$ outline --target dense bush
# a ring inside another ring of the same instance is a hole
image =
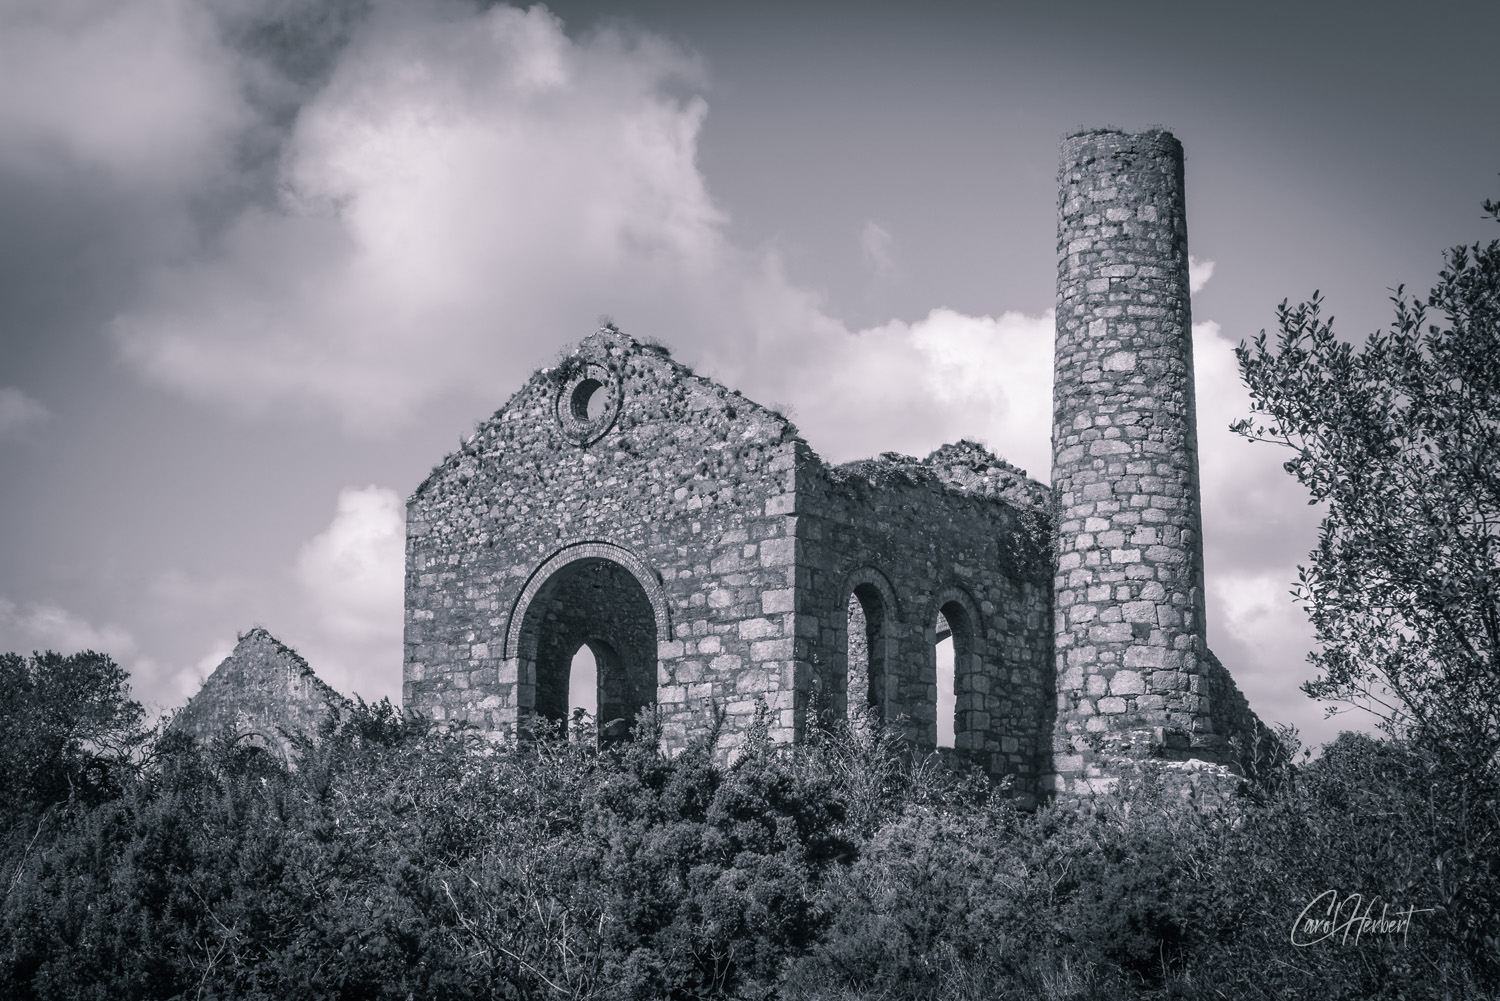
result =
[[[126,673],[106,655],[87,651],[66,657],[52,652],[25,657],[12,653],[0,654],[0,773],[0,826],[7,828],[26,825],[49,806],[74,798],[95,801],[113,794],[120,767],[132,761],[134,751],[145,738],[142,707],[130,699]]]
[[[1316,760],[1283,768],[1272,790],[1227,806],[1202,806],[1147,778],[1083,813],[1022,812],[984,779],[909,755],[891,735],[869,725],[820,734],[799,749],[773,745],[759,726],[731,766],[716,762],[711,739],[671,758],[660,752],[653,720],[642,718],[635,742],[598,748],[589,730],[500,746],[389,707],[359,705],[286,762],[226,740],[204,748],[173,734],[157,740],[146,759],[115,760],[111,777],[70,798],[44,783],[46,802],[14,811],[6,833],[0,920],[0,995],[19,998],[698,998],[1227,998],[1493,997],[1500,988],[1500,812],[1491,770],[1348,734]],[[1421,909],[1408,934],[1293,947],[1292,920],[1327,889]]]
[[[858,861],[832,875],[825,893],[836,920],[808,957],[793,960],[802,997],[1063,998],[1140,997],[1227,998],[1493,998],[1500,992],[1500,946],[1495,937],[1500,904],[1500,793],[1487,769],[1456,769],[1408,747],[1346,733],[1316,761],[1288,771],[1273,796],[1215,807],[1200,806],[1146,780],[1076,816],[1046,808],[1027,816],[998,801],[958,810],[912,809],[868,840]],[[1351,935],[1299,948],[1290,943],[1293,922],[1309,903],[1328,890],[1362,895],[1375,917],[1410,906],[1434,911],[1414,917],[1408,935]]]

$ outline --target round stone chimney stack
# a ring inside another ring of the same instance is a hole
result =
[[[1206,654],[1203,563],[1182,145],[1169,132],[1097,130],[1071,135],[1061,143],[1052,482],[1056,503],[1055,647],[1058,706],[1053,748],[1054,782],[1058,793],[1110,787],[1109,759],[1192,755],[1207,706],[1200,692],[1200,663]]]

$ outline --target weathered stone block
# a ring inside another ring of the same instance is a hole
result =
[[[1167,666],[1166,662],[1169,652],[1163,647],[1144,645],[1133,645],[1125,651],[1123,663],[1126,667],[1135,668],[1162,668]]]
[[[778,567],[794,564],[796,544],[795,538],[777,538],[764,540],[760,545],[760,562],[763,567]]]
[[[741,620],[738,625],[738,632],[741,639],[752,640],[781,635],[781,627],[778,621],[767,618],[759,617]]]
[[[795,611],[795,590],[791,588],[782,588],[762,592],[761,610],[766,615]]]

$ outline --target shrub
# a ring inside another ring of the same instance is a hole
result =
[[[1210,809],[1142,779],[1084,812],[1023,811],[983,777],[916,754],[871,720],[830,727],[795,749],[769,742],[763,717],[728,766],[710,736],[673,757],[661,751],[659,722],[643,715],[633,741],[600,746],[587,722],[521,742],[492,744],[466,728],[444,728],[388,705],[357,704],[285,763],[222,740],[203,747],[177,734],[159,738],[141,767],[117,771],[112,794],[58,802],[5,845],[6,896],[0,914],[0,995],[19,998],[297,997],[440,998],[1072,998],[1493,997],[1500,982],[1493,915],[1500,912],[1500,799],[1490,770],[1396,743],[1346,734],[1315,761],[1282,765],[1258,796]],[[1328,888],[1426,909],[1403,944],[1387,938],[1295,949],[1287,941],[1294,917]]]

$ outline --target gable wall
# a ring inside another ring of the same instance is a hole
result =
[[[570,546],[601,542],[628,550],[645,567],[664,609],[665,629],[658,637],[657,699],[666,719],[668,742],[678,745],[707,729],[712,701],[729,711],[731,731],[741,730],[753,712],[755,695],[765,695],[779,736],[790,737],[793,725],[792,602],[796,524],[793,509],[795,433],[780,416],[692,374],[660,352],[608,328],[584,342],[577,357],[609,367],[620,380],[619,416],[604,436],[583,446],[566,436],[556,408],[568,379],[541,372],[415,493],[408,506],[404,698],[407,706],[443,719],[466,719],[487,730],[506,732],[518,725],[518,705],[532,699],[524,657],[507,655],[506,640],[519,599],[537,569]],[[595,546],[577,552],[609,554]]]

